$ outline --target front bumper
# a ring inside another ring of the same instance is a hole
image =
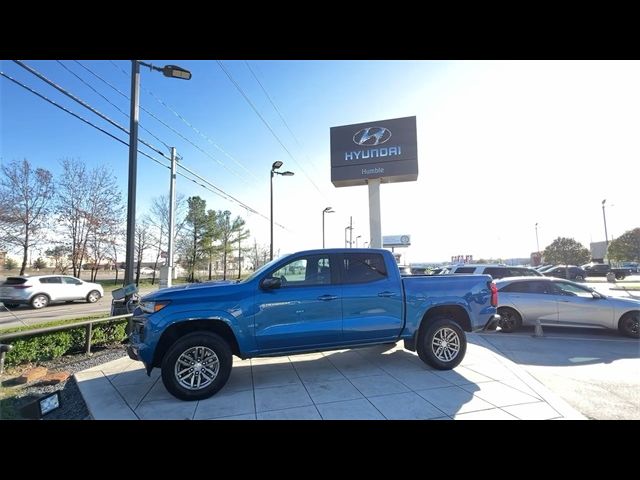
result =
[[[137,361],[141,361],[138,350],[135,346],[131,345],[127,345],[126,349],[127,355],[128,355],[130,359]]]

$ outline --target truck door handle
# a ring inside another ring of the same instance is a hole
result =
[[[338,296],[334,295],[330,295],[326,294],[318,297],[318,300],[325,301],[329,301],[334,300],[338,298]]]
[[[395,292],[385,291],[378,293],[379,298],[380,297],[390,297],[395,296]]]

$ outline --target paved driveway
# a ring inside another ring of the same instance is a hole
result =
[[[511,362],[498,356],[481,337],[469,334],[470,344],[462,365],[451,371],[436,371],[424,365],[415,354],[394,345],[284,357],[244,360],[234,359],[234,366],[228,384],[212,398],[195,402],[186,402],[175,399],[164,388],[157,369],[148,378],[141,363],[124,358],[76,374],[76,380],[94,419],[410,419],[536,419],[583,418],[579,414]]]

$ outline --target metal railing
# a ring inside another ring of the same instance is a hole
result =
[[[0,335],[0,346],[6,341],[24,338],[54,332],[75,329],[81,327],[85,327],[85,350],[86,354],[91,354],[91,341],[93,325],[98,324],[115,322],[132,317],[132,313],[103,318],[95,319],[55,326],[22,331]],[[3,349],[0,350],[0,364],[3,364],[6,351]]]

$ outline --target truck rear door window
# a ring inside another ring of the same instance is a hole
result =
[[[387,272],[382,254],[365,254],[357,253],[351,254],[349,253],[344,255],[344,283],[367,283],[383,279],[387,277]]]

